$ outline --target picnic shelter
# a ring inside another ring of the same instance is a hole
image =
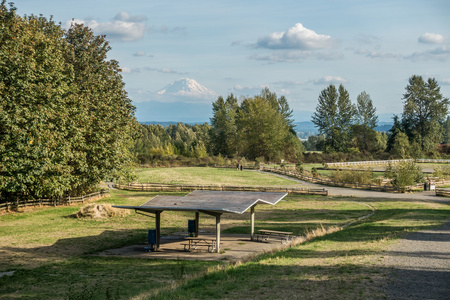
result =
[[[113,206],[113,207],[125,209],[134,209],[136,213],[141,212],[150,213],[155,215],[156,242],[156,249],[158,249],[160,244],[161,213],[164,211],[190,211],[195,212],[195,235],[198,236],[199,214],[202,213],[216,217],[216,238],[215,242],[216,246],[215,252],[220,253],[220,223],[222,214],[227,213],[242,214],[250,208],[250,217],[251,225],[250,236],[253,241],[254,239],[255,207],[260,204],[275,205],[287,195],[287,193],[273,192],[255,192],[221,191],[212,191],[196,190],[184,196],[164,196],[158,195],[140,206]]]

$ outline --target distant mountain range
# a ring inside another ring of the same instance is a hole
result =
[[[320,132],[318,130],[315,126],[311,121],[305,121],[303,122],[294,122],[295,126],[296,124],[295,131],[297,132],[297,136],[302,139],[307,139],[309,136],[316,135]],[[386,132],[392,128],[393,124],[392,122],[378,122],[378,126],[374,129],[377,131],[382,132]]]

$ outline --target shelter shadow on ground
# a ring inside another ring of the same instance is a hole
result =
[[[179,234],[161,237],[161,243],[158,250],[150,252],[146,249],[148,245],[144,243],[137,245],[132,245],[116,249],[111,249],[95,254],[101,256],[113,256],[139,258],[152,259],[177,259],[190,260],[213,261],[231,261],[229,262],[245,261],[261,254],[276,251],[288,247],[291,243],[283,244],[279,238],[274,237],[264,242],[252,241],[248,234],[223,234],[221,238],[221,249],[220,253],[209,253],[206,248],[190,251],[184,251],[185,237],[186,233],[179,233]],[[214,238],[216,235],[201,235],[207,237]]]

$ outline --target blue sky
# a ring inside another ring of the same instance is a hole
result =
[[[343,84],[348,91],[353,102],[361,91],[369,93],[379,114],[402,113],[402,96],[409,77],[413,75],[436,78],[445,97],[450,97],[450,0],[371,1],[283,1],[185,1],[47,0],[16,0],[19,15],[42,14],[47,17],[51,16],[64,26],[74,19],[91,27],[96,34],[106,34],[112,48],[109,58],[118,60],[123,70],[123,76],[129,96],[137,107],[138,121],[208,121],[212,99],[197,104],[186,98],[179,104],[157,96],[154,93],[179,78],[191,78],[220,95],[254,96],[265,86],[279,95],[286,96],[299,121],[315,109],[320,91],[330,84]]]

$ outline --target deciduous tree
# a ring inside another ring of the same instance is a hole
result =
[[[135,129],[134,108],[126,94],[117,62],[106,60],[109,47],[103,37],[95,37],[89,29],[80,25],[74,25],[66,32],[51,20],[37,16],[19,17],[12,5],[7,9],[4,0],[0,6],[0,182],[1,198],[15,199],[20,198],[57,197],[85,192],[94,187],[104,178],[123,176],[127,164],[131,162],[129,151],[131,136]]]

